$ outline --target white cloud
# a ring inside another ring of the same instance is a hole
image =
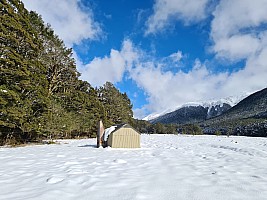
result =
[[[109,57],[99,58],[95,58],[88,64],[82,69],[79,70],[82,74],[80,78],[84,80],[86,80],[94,86],[96,86],[103,85],[106,81],[113,82],[117,82],[121,81],[125,70],[125,61],[123,57],[121,55],[119,51],[115,50],[112,49],[110,53]]]
[[[151,61],[151,56],[136,47],[132,47],[135,51],[135,63],[134,67],[128,68],[131,79],[135,81],[138,86],[144,90],[147,95],[147,100],[148,104],[138,109],[134,110],[135,116],[140,118],[149,113],[154,112],[158,113],[164,110],[177,107],[183,104],[194,101],[200,101],[227,97],[233,95],[239,95],[245,92],[250,93],[266,87],[267,83],[266,75],[267,71],[266,56],[267,58],[267,48],[263,49],[260,53],[249,56],[243,69],[231,73],[227,72],[215,73],[209,71],[207,67],[197,59],[189,72],[184,72],[181,70],[177,72],[169,71],[163,71],[160,65],[164,65],[164,59],[155,60]],[[267,40],[267,32],[263,32],[261,36],[263,43],[266,44]]]
[[[108,81],[115,83],[121,81],[125,73],[128,72],[130,78],[146,93],[148,104],[140,108],[134,110],[134,116],[140,118],[144,117],[147,114],[154,112],[158,113],[164,110],[177,107],[188,102],[208,100],[214,98],[220,98],[232,95],[238,95],[244,92],[254,92],[266,86],[267,82],[266,76],[267,72],[266,60],[267,54],[267,49],[262,50],[259,54],[249,57],[243,69],[232,73],[214,73],[208,70],[206,66],[197,59],[189,72],[177,71],[179,72],[167,71],[161,66],[170,60],[160,59],[156,60],[153,56],[137,47],[129,40],[125,40],[122,44],[121,50],[111,50],[110,55],[103,58],[95,58],[81,70],[82,74],[82,79],[87,80],[94,86],[98,86]],[[267,32],[261,34],[262,41],[267,42]],[[183,53],[179,51],[178,55]],[[170,55],[176,55],[176,52]]]
[[[257,55],[249,57],[244,68],[245,69],[240,70],[237,72],[230,75],[221,88],[221,93],[225,94],[230,93],[230,94],[234,94],[239,91],[252,92],[254,92],[267,86],[267,78],[266,80],[267,72],[267,65],[266,61],[267,53],[267,48],[266,48]]]
[[[192,0],[156,0],[156,1],[153,8],[153,13],[149,18],[147,22],[147,29],[145,33],[146,35],[151,34],[153,34],[159,31],[162,31],[166,26],[170,25],[170,21],[173,19],[176,20],[180,20],[184,22],[186,24],[194,22],[197,22],[204,19],[206,16],[206,7],[209,0],[196,0],[198,1]]]
[[[211,31],[210,35],[214,43],[212,48],[217,57],[236,62],[242,59],[245,63],[243,69],[231,74],[222,85],[220,92],[226,94],[227,92],[234,93],[234,90],[239,91],[254,92],[267,86],[267,65],[266,61],[267,51],[267,29],[266,31],[267,17],[266,13],[267,7],[267,0],[259,0],[255,1],[245,0],[237,0],[233,1],[229,0],[224,0],[219,2],[214,12],[213,11],[214,18],[211,24]]]
[[[121,51],[116,50],[112,49],[109,56],[105,56],[104,58],[94,58],[89,64],[85,65],[79,67],[79,70],[82,74],[80,78],[87,81],[94,86],[101,86],[107,81],[114,83],[119,82],[121,81],[125,72],[131,68],[133,64],[138,58],[138,54],[134,48],[133,49],[132,42],[129,40],[125,40],[122,45]]]
[[[258,38],[251,34],[246,34],[242,35],[238,34],[239,35],[234,35],[230,37],[217,39],[213,47],[213,49],[217,54],[218,57],[221,57],[229,59],[234,61],[244,59],[257,52],[260,48],[261,42]]]
[[[262,40],[264,40],[265,36],[262,37],[261,32],[263,31],[260,25],[267,24],[267,17],[266,13],[267,5],[267,0],[259,0],[255,1],[245,0],[223,0],[217,5],[216,9],[213,14],[214,18],[211,25],[211,37],[214,42],[213,50],[217,55],[218,57],[222,57],[227,59],[232,60],[248,59],[249,57],[259,53],[264,48]]]
[[[43,20],[47,23],[51,24],[51,25],[55,32],[60,38],[64,40],[65,44],[70,47],[75,43],[78,44],[84,39],[94,40],[98,38],[101,32],[101,29],[98,23],[93,19],[93,13],[88,7],[86,11],[81,9],[78,4],[81,1],[77,0],[63,0],[65,1],[57,0],[51,0],[53,1],[45,0],[34,0],[36,1],[28,0],[22,0],[28,10],[32,10],[37,12],[42,15]]]
[[[148,63],[140,63],[138,67],[132,69],[131,74],[133,80],[136,81],[137,85],[147,93],[148,99],[147,98],[148,104],[137,110],[136,117],[143,117],[145,113],[159,113],[168,109],[177,107],[189,102],[209,100],[212,99],[217,99],[234,95],[239,95],[245,92],[252,93],[267,86],[267,81],[266,77],[267,71],[266,60],[267,54],[267,50],[263,50],[259,56],[249,59],[244,69],[238,71],[233,73],[219,73],[215,74],[209,71],[205,65],[196,60],[192,70],[186,73],[181,71],[177,73],[174,73],[170,71],[164,72],[158,67],[156,63],[146,62]]]
[[[169,57],[175,62],[179,62],[182,58],[183,57],[182,52],[178,50],[176,53],[172,53]]]
[[[134,116],[134,118],[141,119],[145,118],[147,115],[147,113],[145,109],[143,108],[138,108],[133,110]]]
[[[215,75],[210,73],[205,66],[201,64],[197,59],[192,69],[192,70],[187,73],[181,71],[177,73],[174,73],[170,71],[164,72],[156,66],[158,64],[149,62],[140,63],[139,66],[134,69],[132,69],[131,74],[133,80],[135,80],[139,87],[143,88],[146,92],[148,96],[148,101],[150,103],[143,108],[149,112],[160,112],[167,109],[176,107],[183,104],[191,101],[200,100],[213,97],[218,95],[217,89],[220,83],[227,78],[227,74],[221,74]]]
[[[236,1],[228,0],[222,0],[218,5],[215,10],[213,14],[214,15],[214,19],[212,23],[212,36],[215,41],[219,38],[226,37],[230,37],[231,35],[239,33],[242,29],[247,28],[251,31],[253,27],[256,27],[267,21],[266,9],[267,9],[267,0],[258,0],[254,1],[248,0],[234,0]]]

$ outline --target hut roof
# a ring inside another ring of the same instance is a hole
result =
[[[116,125],[116,129],[112,132],[114,132],[120,129],[121,128],[132,128],[133,129],[140,134],[139,131],[138,131],[134,128],[128,124],[127,123],[123,123],[123,124]]]
[[[140,134],[138,131],[128,124],[124,123],[121,124],[112,126],[106,129],[105,128],[104,137],[104,141],[107,141],[108,137],[111,133],[115,132],[120,129],[123,128],[131,128],[135,130],[136,132]]]

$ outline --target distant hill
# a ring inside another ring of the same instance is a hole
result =
[[[152,123],[158,123],[171,124],[169,123],[179,124],[196,123],[219,115],[223,113],[231,108],[232,107],[228,104],[223,103],[222,105],[216,105],[209,107],[205,107],[200,105],[196,106],[186,106],[178,109],[172,112],[165,114],[149,121]]]

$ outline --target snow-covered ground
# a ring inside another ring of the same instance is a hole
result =
[[[160,200],[267,200],[267,138],[199,136],[151,135],[141,135],[141,149],[129,149],[95,148],[96,139],[80,140],[66,140],[59,142],[62,144],[50,145],[30,146],[15,148],[0,148],[0,200],[50,200],[54,199],[61,200],[99,200],[103,199],[116,200],[133,200],[137,199]]]

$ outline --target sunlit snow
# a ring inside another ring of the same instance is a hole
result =
[[[96,148],[96,139],[72,140],[66,140],[54,145],[42,145],[13,148],[0,148],[0,200],[48,200],[52,199],[73,200],[98,200],[102,199],[117,200],[224,200],[267,200],[267,138],[261,138],[210,136],[148,135],[141,135],[141,149],[128,149]]]
[[[104,141],[107,141],[109,135],[115,130],[117,126],[112,126],[106,129],[105,130],[103,137],[104,137]]]

